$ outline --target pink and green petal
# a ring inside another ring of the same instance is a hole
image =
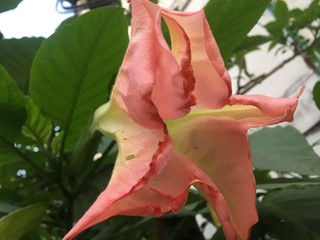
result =
[[[156,29],[158,40],[159,55],[157,61],[156,78],[156,82],[153,88],[151,98],[158,110],[159,114],[163,120],[173,119],[182,117],[191,111],[191,106],[195,105],[195,101],[192,92],[194,89],[194,85],[195,81],[191,64],[191,53],[189,40],[186,35],[186,34],[179,24],[173,19],[164,15],[163,16],[169,28],[173,42],[178,42],[178,47],[175,47],[172,53],[165,41],[161,29],[161,22],[160,15],[157,15]]]
[[[191,85],[195,82],[191,73],[190,58],[190,51],[186,42],[185,47],[183,60],[178,63],[166,43],[161,31],[161,8],[144,0],[136,0],[132,2],[132,20],[131,39],[123,62],[118,75],[111,98],[115,100],[137,123],[149,128],[160,128],[159,119],[172,119],[181,117],[188,113],[194,101],[191,92],[193,90],[185,87]],[[183,34],[183,30],[173,22],[171,26],[179,31],[182,35],[183,41],[187,42],[187,38]]]
[[[190,41],[191,47],[191,54],[192,58],[191,62],[196,80],[195,85],[195,89],[193,93],[196,99],[197,104],[194,108],[218,108],[222,107],[228,103],[229,96],[231,95],[231,80],[229,75],[225,68],[218,46],[210,30],[210,27],[207,22],[203,10],[192,13],[184,13],[166,10],[162,10],[169,16],[177,21],[185,31]]]
[[[241,106],[254,106],[256,109],[256,114],[251,115],[244,112],[239,120],[245,123],[248,128],[255,127],[260,127],[268,125],[275,124],[283,122],[289,122],[293,121],[294,113],[296,109],[298,104],[298,100],[302,93],[303,93],[304,89],[302,88],[300,92],[293,98],[277,98],[260,95],[234,95],[230,98],[230,102],[234,107]]]
[[[172,155],[172,145],[166,133],[165,128],[159,129],[150,129],[142,127],[136,123],[120,108],[111,103],[107,103],[95,111],[93,130],[98,130],[105,134],[113,137],[117,140],[119,151],[115,166],[109,183],[105,191],[100,195],[96,201],[66,236],[65,239],[71,239],[82,231],[97,223],[102,221],[109,217],[120,213],[116,203],[121,199],[127,196],[141,188],[147,183],[146,178],[159,173],[165,168]]]
[[[178,119],[166,121],[166,123],[169,128],[173,128],[187,122],[192,121],[195,119],[207,116],[218,117],[227,117],[238,121],[243,124],[246,128],[259,127],[285,122],[289,122],[293,120],[293,116],[297,106],[299,97],[303,90],[294,98],[276,98],[259,95],[232,95],[229,102],[233,105],[227,105],[220,109],[194,109],[187,115]]]
[[[154,51],[155,45],[155,40],[154,21],[148,12],[144,7],[143,1],[139,0],[134,0],[132,6],[132,10],[133,14],[132,19],[131,39],[126,53],[115,83],[112,94],[111,99],[133,118],[135,121],[143,126],[151,128],[161,128],[161,124],[160,117],[156,108],[150,99],[153,86],[155,83],[154,73],[155,63],[154,59],[158,56]],[[144,41],[144,45],[140,43]]]
[[[204,172],[217,187],[217,189],[223,197],[229,213],[229,218],[225,216],[221,218],[221,212],[218,208],[217,212],[225,232],[232,235],[231,225],[235,232],[240,239],[247,239],[251,228],[257,221],[255,186],[255,180],[253,175],[250,154],[250,148],[247,136],[247,129],[237,121],[230,118],[220,117],[212,117],[208,116],[195,119],[182,124],[172,129],[169,129],[169,133],[173,140],[175,150],[184,154],[194,161],[195,164]],[[215,197],[208,191],[206,195],[209,202],[213,203],[213,208],[216,208],[215,204]],[[205,184],[212,186],[208,181],[200,179]],[[207,191],[201,184],[200,192]]]

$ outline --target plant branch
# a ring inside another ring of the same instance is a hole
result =
[[[188,7],[191,2],[191,0],[186,0],[186,1],[180,10],[181,11],[185,11],[187,7]]]
[[[40,149],[41,151],[52,165],[52,166],[56,168],[58,167],[56,163],[57,162],[54,162],[50,153],[46,148],[43,142],[36,132],[32,127],[27,124],[26,123],[26,128],[28,128],[28,129],[33,135],[35,139],[37,145]]]
[[[10,150],[19,156],[35,170],[40,175],[47,179],[52,180],[52,179],[48,174],[47,172],[46,172],[31,159],[25,154],[18,149],[11,143],[5,139],[4,138],[0,138],[0,139],[4,144],[10,148]]]
[[[62,183],[59,179],[55,179],[50,173],[46,171],[38,165],[31,159],[25,154],[18,149],[11,143],[5,139],[4,138],[0,138],[1,141],[11,149],[11,151],[12,151],[19,156],[27,163],[40,175],[44,178],[53,183],[55,183],[58,185],[65,197],[69,197],[70,195],[66,188],[64,187]]]
[[[285,60],[280,64],[274,68],[269,72],[261,75],[253,79],[249,82],[242,86],[239,86],[238,93],[240,94],[244,94],[251,90],[254,87],[259,84],[267,78],[274,74],[276,72],[283,67],[288,63],[295,59],[295,58],[300,54],[296,53],[294,55],[289,58]]]

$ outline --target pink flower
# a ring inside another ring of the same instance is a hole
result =
[[[251,228],[257,221],[255,180],[253,174],[247,132],[249,128],[264,126],[286,121],[292,121],[298,97],[291,99],[280,99],[257,95],[247,96],[231,95],[231,80],[226,70],[217,45],[211,32],[203,11],[188,13],[177,12],[164,9],[146,0],[132,0],[132,31],[131,40],[113,90],[110,102],[100,107],[95,113],[94,128],[116,139],[119,147],[119,153],[109,185],[100,195],[96,201],[66,236],[65,240],[74,238],[78,234],[91,226],[116,215],[141,216],[160,216],[169,211],[177,212],[183,207],[191,184],[198,189],[217,213],[227,240],[248,239]],[[171,33],[172,49],[168,47],[161,31],[161,17],[165,20]]]

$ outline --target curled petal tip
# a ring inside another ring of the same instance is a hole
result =
[[[305,89],[305,86],[302,86],[302,87],[296,96],[296,98],[299,98],[303,93]]]

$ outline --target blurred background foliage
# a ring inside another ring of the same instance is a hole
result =
[[[123,10],[119,0],[60,0],[56,2],[66,10],[74,12],[74,17],[66,20],[49,39],[38,38],[0,39],[0,236],[0,240],[33,239],[60,239],[82,215],[108,183],[117,153],[115,142],[99,134],[90,137],[88,130],[94,109],[107,101],[128,43],[128,27],[131,9]],[[239,95],[246,93],[298,56],[302,57],[309,68],[320,75],[320,11],[319,0],[313,0],[307,8],[289,10],[285,1],[255,0],[210,0],[205,8],[206,15],[219,46],[227,67],[237,67],[240,73],[235,81]],[[263,129],[250,135],[253,163],[257,186],[257,204],[260,220],[252,229],[251,239],[307,240],[320,239],[320,158],[302,135],[291,126]],[[219,223],[199,193],[190,188],[189,197],[185,207],[177,214],[168,214],[161,218],[114,217],[82,233],[77,239],[103,240],[108,239],[144,239],[149,240],[166,239],[224,239]],[[293,55],[269,72],[255,77],[247,68],[245,55],[250,52],[259,50],[263,44],[268,44],[270,50],[275,49],[277,54],[290,51]],[[274,20],[263,26],[269,35],[247,35],[266,9],[274,14]],[[22,0],[1,0],[0,13],[15,8]],[[314,101],[320,108],[320,82],[314,86]],[[191,1],[185,1],[175,9],[184,10]],[[309,32],[308,38],[300,32],[303,28]],[[166,29],[163,34],[168,37]]]

